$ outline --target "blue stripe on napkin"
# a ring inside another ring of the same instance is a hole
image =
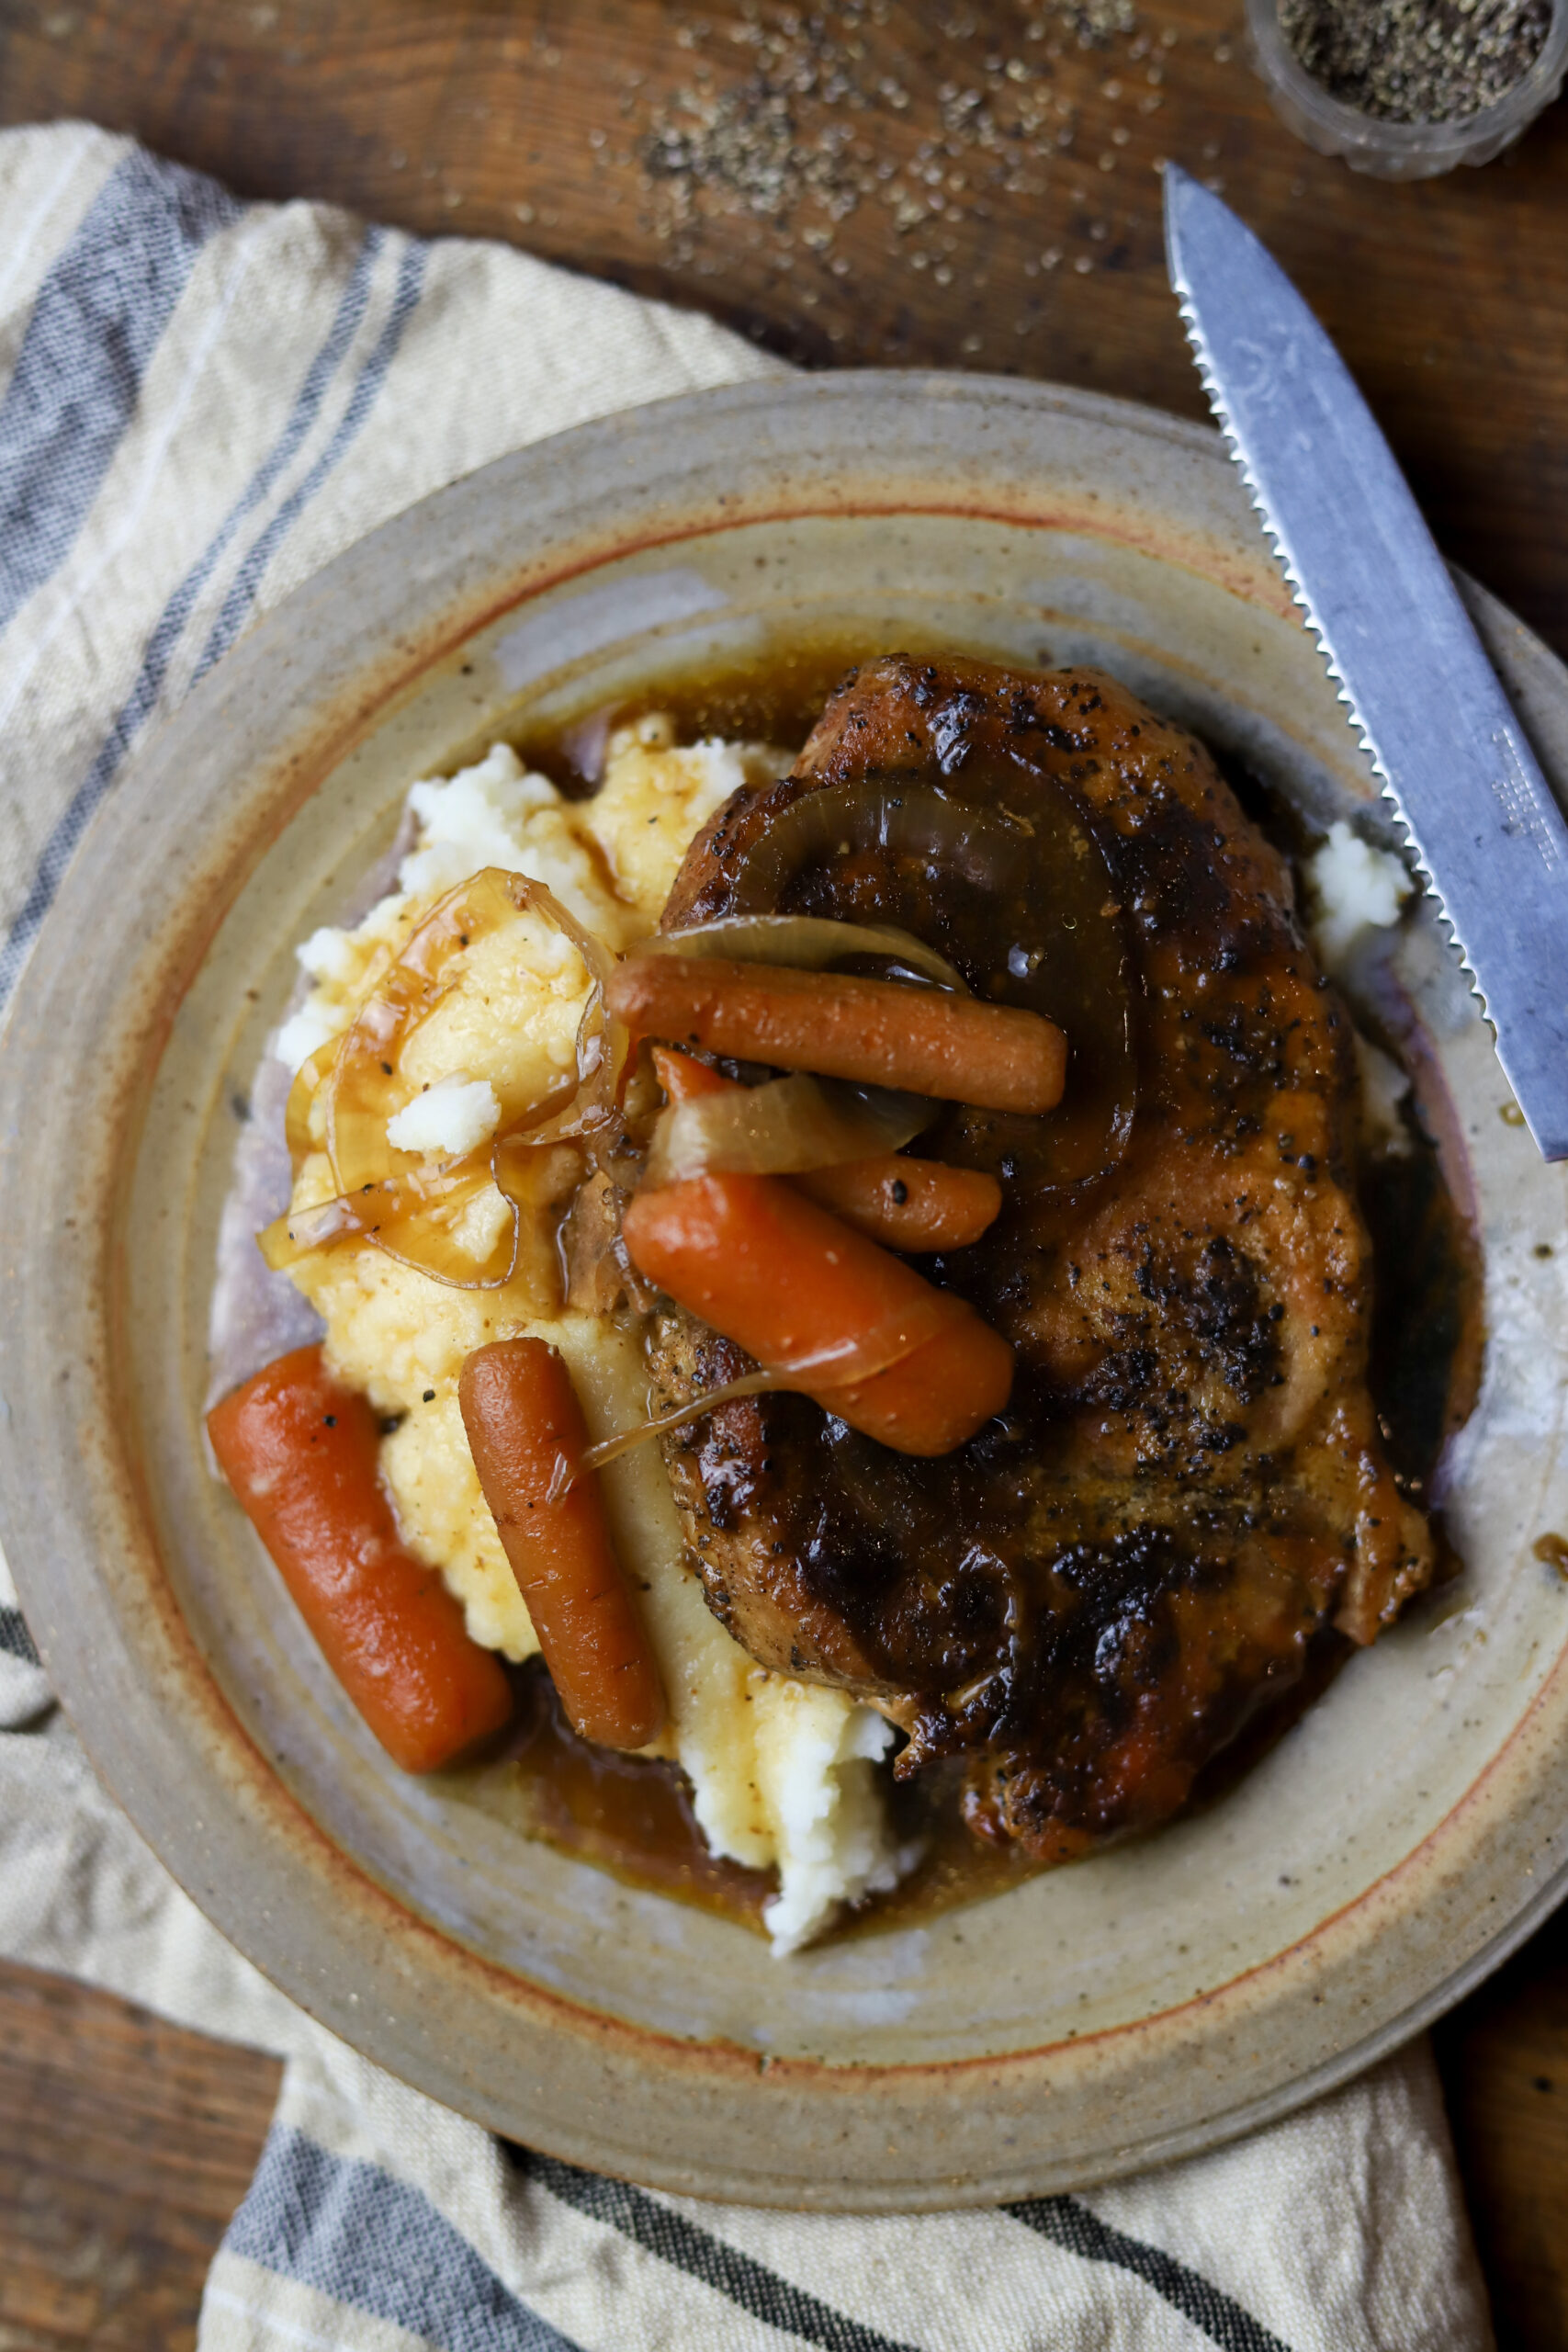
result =
[[[251,612],[258,584],[276,549],[360,431],[393,361],[408,321],[417,304],[423,286],[428,248],[421,243],[407,242],[389,312],[377,343],[364,367],[344,413],[328,445],[304,479],[284,502],[247,555],[215,622],[191,682],[193,686],[231,644]]]
[[[40,1663],[39,1654],[19,1609],[9,1606],[0,1606],[0,1655],[8,1656],[30,1666],[37,1666]]]
[[[579,2352],[573,2343],[513,2295],[470,2245],[422,2195],[373,2165],[333,2155],[290,2126],[274,2125],[253,2183],[223,2241],[225,2251],[441,2346],[443,2352]]]
[[[887,2337],[813,2296],[639,2188],[536,2153],[517,2149],[513,2152],[531,2175],[557,2199],[636,2242],[773,2328],[828,2352],[912,2352],[912,2347]]]
[[[367,309],[374,264],[387,232],[373,228],[366,233],[331,327],[306,373],[282,431],[207,547],[172,594],[149,639],[140,671],[111,727],[84,788],[86,807],[95,806],[156,700],[176,647],[200,594],[242,526],[262,503],[309,434]]]
[[[390,232],[369,230],[325,343],[310,367],[283,432],[210,543],[175,592],[147,642],[138,674],[82,783],[50,834],[27,896],[0,950],[0,1008],[8,998],[89,820],[113,783],[136,732],[152,710],[180,635],[201,591],[243,520],[259,505],[310,428],[366,309],[374,261]],[[385,323],[359,371],[344,411],[326,447],[248,550],[207,640],[194,677],[199,679],[231,644],[250,615],[267,562],[359,434],[381,389],[422,290],[428,248],[411,239],[406,244]]]
[[[1021,2201],[1002,2210],[1059,2247],[1088,2260],[1113,2265],[1136,2276],[1225,2352],[1291,2352],[1291,2347],[1210,2281],[1157,2247],[1111,2228],[1076,2198],[1058,2196]]]
[[[245,209],[223,188],[198,174],[135,151],[111,175],[39,290],[0,413],[0,630],[68,554],[136,408],[143,374],[203,245],[218,231],[237,222]]]

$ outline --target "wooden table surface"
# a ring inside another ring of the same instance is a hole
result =
[[[0,0],[0,124],[79,115],[127,131],[257,198],[323,197],[423,232],[496,237],[676,302],[702,305],[774,351],[810,366],[933,364],[1045,377],[1205,414],[1162,268],[1157,161],[1170,155],[1218,187],[1266,237],[1330,328],[1393,441],[1442,542],[1568,655],[1568,107],[1555,107],[1498,163],[1404,187],[1363,180],[1303,148],[1277,122],[1248,64],[1238,0],[884,0],[792,9],[756,0],[674,8],[646,0],[269,0],[216,8],[184,0]],[[261,2143],[276,2070],[57,1981],[0,1970],[0,2352],[97,2346],[171,2352],[192,2340],[201,2270]],[[1444,2028],[1438,2041],[1465,2177],[1506,2347],[1568,2347],[1568,1931],[1552,1925]]]

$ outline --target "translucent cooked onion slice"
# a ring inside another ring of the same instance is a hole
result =
[[[792,1175],[898,1150],[930,1124],[937,1107],[925,1098],[877,1089],[860,1089],[799,1073],[787,1078],[676,1103],[661,1114],[655,1128],[643,1182],[651,1190],[710,1172]]]
[[[550,1499],[555,1500],[584,1474],[596,1471],[658,1436],[688,1424],[728,1403],[761,1394],[775,1392],[788,1385],[788,1375],[760,1371],[693,1398],[684,1406],[649,1417],[628,1429],[585,1450],[575,1464],[563,1464],[550,1487]]]
[[[724,918],[648,939],[631,951],[633,956],[654,956],[749,961],[818,971],[852,956],[874,957],[895,965],[942,988],[968,995],[968,986],[953,965],[908,931],[895,925],[869,925],[825,917],[750,913]]]
[[[927,774],[886,772],[806,786],[782,807],[769,801],[765,822],[738,828],[720,857],[728,905],[739,912],[795,908],[820,914],[874,907],[876,920],[908,927],[939,945],[986,997],[1055,1020],[1070,1042],[1064,1100],[1047,1121],[1025,1113],[958,1110],[942,1127],[938,1155],[1002,1177],[1016,1199],[1098,1181],[1128,1149],[1138,1095],[1138,1008],[1129,926],[1131,914],[1100,842],[1065,781],[1043,774],[1022,738],[1017,754],[977,749],[936,783]]]
[[[604,986],[615,959],[540,882],[491,866],[444,894],[382,971],[344,1035],[311,1057],[297,1077],[288,1103],[288,1134],[296,1179],[311,1150],[324,1149],[335,1190],[329,1200],[279,1219],[257,1238],[269,1266],[285,1267],[308,1252],[352,1241],[367,1243],[453,1287],[497,1288],[518,1273],[530,1222],[569,1193],[582,1173],[583,1157],[607,1148],[622,1133],[617,1099],[628,1066],[630,1040],[604,1007]],[[387,1124],[416,1092],[400,1069],[407,1043],[454,985],[453,965],[472,944],[533,915],[568,939],[589,973],[590,989],[577,1035],[575,1076],[545,1099],[503,1100],[496,1139],[462,1158],[434,1164],[388,1143]],[[482,1199],[493,1187],[506,1202],[507,1216],[488,1248],[475,1227]],[[540,1306],[559,1303],[554,1252],[534,1251]]]
[[[999,805],[983,808],[926,784],[903,779],[874,785],[864,779],[808,789],[784,808],[741,854],[730,878],[736,904],[742,909],[775,908],[791,883],[805,871],[859,850],[909,859],[919,865],[939,865],[943,871],[989,893],[1004,892],[1016,884],[1021,858],[1032,838],[1032,829]]]

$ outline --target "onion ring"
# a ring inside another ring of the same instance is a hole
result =
[[[619,1140],[623,1130],[616,1101],[631,1064],[631,1040],[605,1011],[603,988],[615,959],[539,881],[489,866],[443,895],[385,967],[345,1033],[312,1056],[299,1074],[289,1098],[287,1130],[296,1176],[310,1150],[324,1148],[335,1189],[332,1197],[278,1219],[257,1238],[268,1265],[284,1268],[310,1251],[361,1241],[453,1288],[498,1289],[514,1277],[522,1252],[525,1212],[537,1211],[548,1183],[542,1156],[570,1141],[596,1159]],[[591,988],[576,1035],[576,1078],[541,1101],[503,1102],[494,1142],[435,1167],[387,1143],[386,1124],[412,1095],[399,1075],[400,1052],[448,990],[450,965],[468,946],[527,914],[536,914],[568,939],[587,969]],[[492,1184],[507,1202],[510,1227],[481,1261],[466,1246],[457,1230],[471,1205]],[[321,1114],[321,1144],[312,1134],[318,1103]]]

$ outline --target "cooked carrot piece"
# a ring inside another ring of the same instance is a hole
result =
[[[1003,1194],[998,1180],[983,1172],[887,1153],[785,1179],[864,1236],[891,1249],[914,1253],[963,1248],[981,1237],[999,1212]],[[659,1080],[672,1104],[734,1089],[736,1083],[687,1055],[656,1047],[652,1056]]]
[[[953,1451],[1005,1407],[1011,1388],[1014,1366],[1012,1348],[964,1302],[954,1299],[956,1313],[947,1327],[905,1356],[863,1380],[834,1389],[818,1388],[810,1392],[827,1410],[897,1452],[931,1457]]]
[[[635,955],[619,964],[605,986],[609,1009],[635,1034],[687,1047],[1010,1112],[1035,1114],[1054,1108],[1064,1091],[1067,1047],[1063,1031],[1042,1015],[913,985],[739,962]]]
[[[1006,1403],[1013,1377],[1012,1350],[960,1296],[928,1283],[918,1272],[807,1199],[784,1179],[728,1174],[708,1174],[637,1196],[626,1211],[622,1233],[637,1268],[694,1314],[745,1349],[765,1368],[800,1373],[789,1383],[853,1426],[901,1453],[940,1455],[963,1443]],[[667,1092],[679,1102],[729,1083],[682,1056],[660,1051],[654,1060]]]
[[[985,1172],[886,1152],[798,1175],[790,1180],[806,1194],[838,1216],[857,1231],[890,1248],[908,1254],[962,1249],[978,1239],[998,1215],[1003,1194],[998,1179]]]
[[[790,1374],[789,1384],[856,1427],[901,1452],[941,1454],[964,1442],[1005,1403],[1012,1380],[1012,1351],[956,1294],[933,1287],[905,1262],[870,1242],[779,1179],[726,1174],[699,1177],[636,1196],[626,1212],[622,1231],[632,1260],[649,1279],[769,1369]]]
[[[685,1053],[656,1046],[651,1054],[658,1080],[671,1104],[678,1104],[716,1093],[739,1091],[739,1083]]]
[[[376,1736],[398,1764],[410,1772],[433,1771],[502,1725],[513,1713],[513,1693],[499,1658],[469,1638],[460,1607],[436,1571],[416,1559],[402,1544],[378,1475],[378,1422],[367,1400],[329,1374],[319,1345],[280,1358],[221,1400],[207,1417],[219,1465],[275,1562],[330,1667]]]
[[[461,1410],[479,1477],[563,1705],[580,1736],[613,1748],[637,1749],[655,1737],[665,1717],[664,1696],[647,1634],[612,1548],[597,1482],[590,1474],[565,1486],[588,1447],[588,1433],[566,1363],[558,1351],[539,1339],[521,1338],[483,1346],[466,1360],[459,1385]]]

